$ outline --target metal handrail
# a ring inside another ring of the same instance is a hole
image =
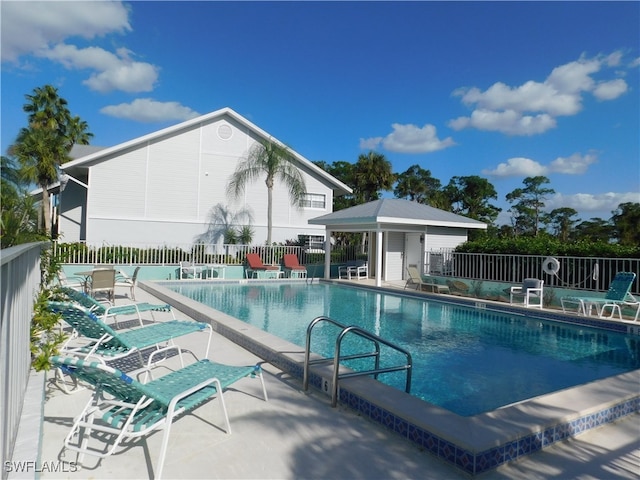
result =
[[[326,316],[318,316],[307,326],[303,379],[303,390],[307,392],[309,381],[309,369],[312,364],[327,363],[333,361],[334,368],[333,373],[331,406],[336,408],[337,402],[338,384],[340,379],[360,376],[371,375],[377,380],[379,373],[388,373],[403,370],[407,372],[405,390],[409,394],[411,388],[412,358],[410,353],[406,350],[381,337],[356,326],[347,326]],[[333,359],[325,358],[310,360],[311,333],[314,327],[321,322],[328,322],[342,329],[336,338],[335,353]],[[375,352],[349,355],[344,357],[340,355],[342,340],[348,333],[353,333],[361,337],[372,341],[375,347]],[[354,371],[340,374],[339,369],[340,361],[363,358],[375,357],[375,369],[356,372]],[[380,343],[405,355],[407,362],[403,365],[380,368]]]

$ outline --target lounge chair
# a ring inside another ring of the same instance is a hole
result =
[[[66,276],[64,272],[61,269],[57,274],[58,284],[63,287],[67,287],[75,289],[84,291],[87,286],[87,281],[86,277],[76,277],[70,278]]]
[[[525,278],[521,286],[514,286],[510,288],[510,304],[514,305],[514,300],[521,298],[524,307],[536,307],[542,309],[543,307],[543,287],[544,281],[534,278]]]
[[[208,330],[208,338],[204,358],[208,356],[212,334],[211,325],[200,322],[181,320],[172,320],[153,324],[129,330],[115,330],[105,323],[91,311],[77,304],[65,302],[48,302],[48,310],[61,315],[62,319],[84,338],[87,343],[76,347],[70,346],[69,341],[62,347],[63,351],[88,357],[93,356],[103,362],[128,356],[134,352],[138,354],[141,365],[145,365],[140,351],[155,346],[155,351],[150,354],[147,364],[149,367],[153,362],[153,358],[158,354],[175,348],[182,359],[182,351],[174,344],[173,339],[192,333]]]
[[[137,284],[137,279],[139,271],[141,267],[137,266],[134,271],[133,275],[130,277],[125,273],[121,271],[119,273],[116,277],[115,287],[124,287],[129,288],[130,292],[130,298],[135,301],[135,288]]]
[[[144,384],[137,381],[121,371],[94,361],[57,356],[50,359],[53,365],[94,386],[93,396],[73,423],[71,430],[64,440],[64,448],[78,453],[77,464],[82,465],[85,454],[103,458],[113,455],[123,441],[146,436],[157,430],[164,430],[158,459],[153,477],[157,479],[161,478],[172,424],[179,417],[192,411],[214,397],[218,395],[225,420],[225,432],[231,435],[231,429],[223,395],[224,390],[242,378],[249,376],[258,376],[261,381],[265,402],[268,398],[260,365],[241,367],[218,364],[205,359],[187,366]]]
[[[153,312],[170,312],[175,321],[175,315],[169,304],[152,304],[145,302],[139,302],[121,305],[113,305],[109,302],[105,303],[101,302],[97,299],[77,290],[67,287],[60,287],[59,290],[67,299],[76,303],[89,310],[104,321],[113,318],[117,326],[117,316],[122,315],[136,315],[140,326],[144,326],[143,320],[141,314],[144,312],[150,312],[153,318]]]
[[[416,290],[420,290],[427,291],[434,293],[450,293],[450,288],[446,285],[442,285],[438,284],[433,281],[425,281],[422,276],[417,269],[417,267],[411,266],[406,268],[408,276],[404,289],[411,285],[415,285]]]
[[[280,267],[273,265],[265,265],[262,261],[258,254],[254,253],[247,253],[246,258],[247,266],[245,272],[246,278],[258,278],[258,272],[270,272],[275,273],[276,277],[280,275]]]
[[[630,293],[630,289],[637,275],[632,272],[620,272],[615,275],[604,297],[573,296],[561,297],[562,311],[566,313],[568,305],[572,305],[577,308],[576,313],[589,316],[594,308],[598,317],[603,318],[607,310],[610,309],[609,318],[613,318],[616,311],[621,321],[622,317],[621,306],[630,306],[636,308],[636,314],[633,321],[638,321],[640,313],[640,302]]]
[[[307,268],[300,264],[296,255],[292,254],[286,254],[283,256],[284,270],[289,272],[288,275],[291,278],[307,278]]]

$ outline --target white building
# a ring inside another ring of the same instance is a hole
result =
[[[415,266],[423,273],[443,273],[447,265],[433,265],[434,259],[430,252],[434,250],[451,250],[468,240],[468,231],[478,229],[483,230],[488,227],[485,223],[426,205],[403,199],[381,199],[314,218],[310,222],[317,225],[324,225],[326,229],[326,238],[331,238],[333,232],[367,232],[370,236],[368,256],[369,262],[368,274],[376,279],[376,285],[380,286],[382,281],[391,281],[404,279],[407,266]],[[330,256],[327,252],[325,260],[325,272],[329,271]],[[330,245],[326,244],[329,253]]]
[[[267,235],[267,189],[263,179],[247,185],[244,197],[236,200],[227,199],[227,184],[237,165],[257,142],[270,141],[283,145],[279,141],[228,107],[112,147],[98,150],[86,147],[74,151],[82,156],[62,165],[61,190],[57,209],[59,234],[63,242],[86,241],[88,245],[113,244],[159,244],[174,245],[195,243],[211,228],[211,210],[219,204],[230,217],[244,208],[252,213],[253,244],[265,243]],[[273,193],[273,222],[272,241],[280,243],[304,234],[324,238],[324,226],[308,224],[309,219],[332,213],[333,197],[351,193],[351,189],[296,152],[291,151],[294,163],[300,170],[306,183],[307,197],[302,208],[291,204],[287,189],[276,182]]]

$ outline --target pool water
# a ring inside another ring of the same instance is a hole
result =
[[[544,394],[640,368],[640,338],[603,330],[471,308],[343,285],[282,283],[273,282],[266,284],[171,285],[172,290],[302,347],[305,343],[307,326],[315,317],[325,315],[345,325],[356,325],[409,351],[413,357],[412,395],[464,416],[470,416]],[[330,324],[320,324],[314,328],[311,350],[325,356],[333,356],[338,329]],[[379,376],[379,380],[404,391],[405,374],[397,372]],[[396,365],[403,363],[404,357],[383,347],[381,365]],[[355,336],[348,336],[343,343],[342,355],[362,351]],[[364,359],[344,363],[355,370],[371,367]]]

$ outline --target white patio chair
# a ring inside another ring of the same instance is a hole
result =
[[[523,305],[528,308],[529,307],[543,308],[543,280],[532,278],[528,278],[523,281],[522,286],[513,286],[510,290],[510,304],[513,305],[515,299],[522,298]],[[537,299],[537,301],[531,301]]]

